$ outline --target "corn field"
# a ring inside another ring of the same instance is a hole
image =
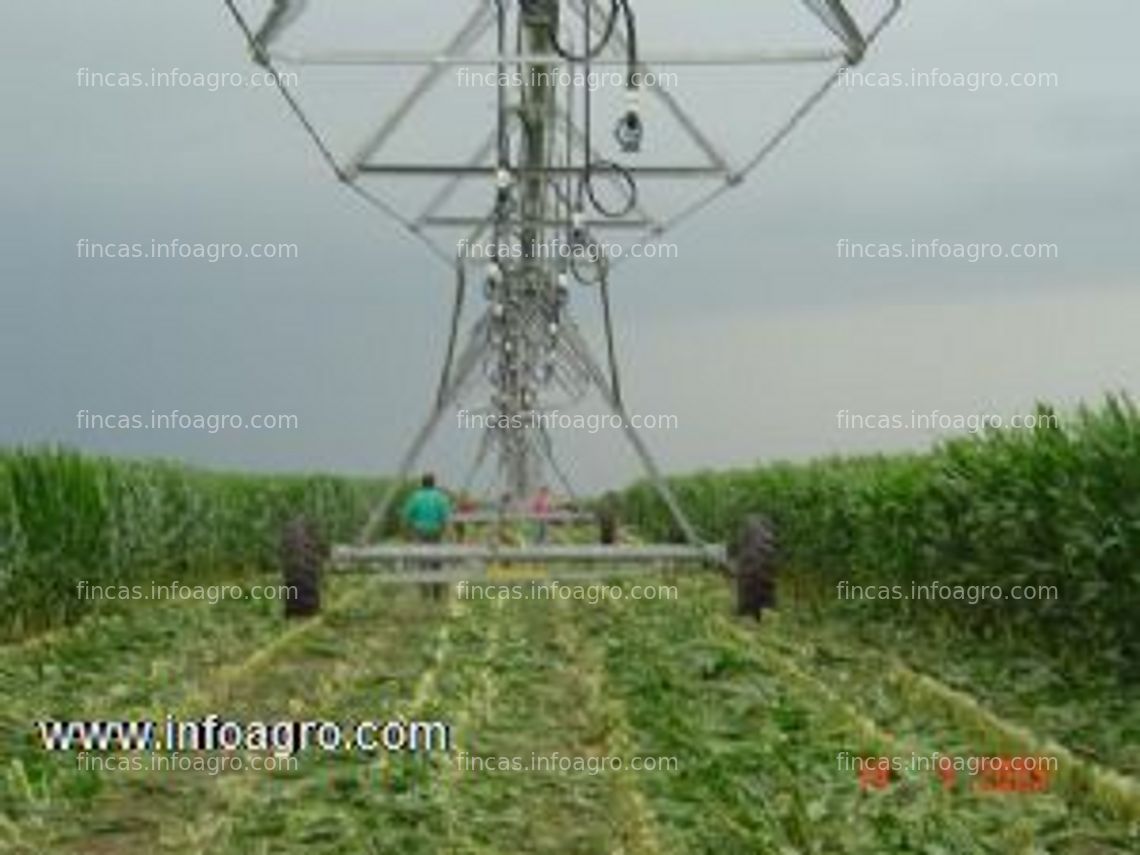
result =
[[[80,579],[99,586],[174,581],[198,585],[217,579],[240,579],[277,569],[280,528],[289,517],[300,514],[318,522],[325,537],[348,538],[382,488],[381,484],[322,476],[254,476],[213,473],[166,462],[127,462],[87,457],[63,449],[0,451],[0,599],[6,606],[0,621],[0,638],[16,638],[76,620],[92,603],[75,595]]]
[[[51,449],[0,454],[3,628],[16,643],[0,645],[0,852],[313,853],[377,852],[676,853],[1035,853],[1125,855],[1140,844],[1140,699],[1134,674],[1140,514],[1140,416],[1127,400],[1111,400],[1048,429],[951,441],[926,454],[835,460],[673,479],[706,534],[731,540],[744,516],[764,512],[777,524],[785,557],[776,606],[759,621],[732,618],[732,589],[715,573],[677,573],[671,598],[636,598],[646,579],[597,574],[612,593],[603,600],[504,596],[451,590],[441,602],[379,576],[328,575],[320,615],[289,623],[271,599],[157,599],[86,611],[74,585],[253,579],[277,568],[281,523],[303,512],[329,542],[353,536],[382,484],[325,477],[237,476],[160,463],[114,462]],[[361,719],[439,722],[451,736],[448,750],[406,751],[345,745],[298,750],[287,767],[254,766],[271,755],[257,747],[183,752],[78,739],[51,751],[34,723],[62,717],[71,722],[275,722],[282,719],[353,724]],[[949,585],[1054,584],[1056,600],[841,600],[837,584],[903,586],[936,580]],[[635,536],[671,535],[665,513],[643,484],[616,497]],[[1033,780],[964,763],[984,759],[1052,763]],[[855,763],[886,760],[892,771],[875,778]],[[558,538],[591,538],[585,529]]]
[[[786,563],[785,582],[820,605],[865,621],[942,622],[989,640],[1018,638],[1057,656],[1092,652],[1123,675],[1136,675],[1140,652],[1137,606],[1140,596],[1140,415],[1131,400],[1110,397],[1102,406],[1050,421],[1054,426],[1021,431],[999,430],[946,442],[927,454],[858,457],[677,478],[672,482],[683,504],[692,510],[705,536],[730,540],[745,515],[763,512],[776,522]],[[839,599],[836,586],[843,580],[865,587],[938,583],[963,587],[1033,585],[1056,589],[1055,599],[1011,600]],[[648,485],[640,483],[621,497],[625,518],[655,536],[676,538],[664,509]],[[1042,406],[1038,416],[1055,415]]]

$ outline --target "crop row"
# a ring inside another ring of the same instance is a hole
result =
[[[279,533],[285,520],[299,513],[319,522],[324,538],[345,538],[354,532],[381,488],[379,483],[322,476],[249,476],[210,472],[164,462],[133,462],[87,457],[64,449],[0,451],[0,600],[5,607],[0,618],[0,639],[11,639],[74,620],[94,603],[77,595],[79,580],[98,586],[179,582],[196,586],[220,578],[239,579],[248,574],[277,569]]]
[[[1057,657],[1075,653],[1121,675],[1134,674],[1140,660],[1140,631],[1136,616],[1140,593],[1140,414],[1129,400],[1109,398],[1105,404],[1031,430],[991,430],[976,436],[945,441],[926,454],[838,458],[676,478],[671,483],[706,537],[731,540],[742,520],[751,513],[767,514],[776,524],[785,560],[785,578],[829,609],[859,620],[940,624],[996,641],[1018,640]],[[644,482],[621,496],[624,520],[657,537],[676,537],[664,507]],[[1049,587],[1054,594],[1031,601],[1002,597],[971,598],[969,591],[999,585],[1008,593],[1016,584]],[[904,598],[841,598],[838,591],[843,580],[859,586],[899,586]],[[912,586],[934,583],[962,588],[964,597],[906,598]]]

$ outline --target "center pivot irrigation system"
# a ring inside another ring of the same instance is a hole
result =
[[[434,583],[477,578],[502,564],[515,565],[514,578],[542,575],[550,562],[572,565],[559,578],[589,575],[591,566],[604,566],[607,574],[654,566],[717,567],[736,577],[740,611],[756,613],[769,602],[771,537],[763,521],[753,519],[743,528],[734,547],[703,542],[626,413],[616,357],[609,288],[613,263],[599,249],[605,236],[616,231],[657,239],[744,181],[822,100],[898,12],[902,0],[884,0],[880,18],[863,29],[841,0],[801,0],[832,34],[825,47],[647,55],[639,42],[634,0],[471,0],[472,12],[442,48],[428,52],[285,52],[279,39],[306,9],[307,0],[274,0],[265,17],[251,20],[233,0],[223,0],[248,41],[253,60],[264,67],[338,179],[350,190],[397,222],[454,271],[455,291],[442,374],[430,413],[399,464],[392,486],[371,514],[356,543],[332,547],[333,570],[385,570],[401,581]],[[640,545],[614,543],[612,519],[604,524],[601,544],[506,546],[496,543],[413,545],[374,542],[399,492],[439,424],[481,380],[491,388],[485,414],[492,425],[482,435],[468,483],[489,457],[497,460],[499,496],[523,499],[552,475],[573,496],[572,488],[554,453],[544,414],[572,404],[594,391],[614,414],[685,543]],[[735,67],[819,63],[829,70],[822,82],[743,164],[735,166],[670,91],[652,80],[654,68],[668,66]],[[423,67],[407,94],[351,157],[339,160],[277,71],[283,65]],[[485,68],[495,73],[494,124],[466,162],[392,162],[384,159],[391,139],[451,68]],[[620,153],[607,158],[598,138],[599,108],[590,86],[557,86],[557,71],[568,71],[585,81],[594,67],[617,69],[628,95],[606,147]],[[693,163],[636,163],[644,141],[655,130],[644,121],[642,98],[653,98],[702,158]],[[303,588],[294,612],[303,613],[317,606],[315,541],[295,525],[286,535],[286,574]],[[598,359],[570,310],[572,285],[590,285],[600,302],[607,356]],[[705,191],[693,203],[665,217],[654,216],[643,203],[642,183],[683,180]],[[428,205],[410,215],[369,185],[377,179],[400,181],[416,178],[437,181]],[[477,262],[440,244],[438,235],[465,230],[460,248],[487,240],[493,253]],[[484,203],[472,213],[442,213],[473,181],[485,189]],[[480,313],[464,332],[463,317],[473,279],[485,300]],[[554,243],[579,250],[557,254],[534,251]]]

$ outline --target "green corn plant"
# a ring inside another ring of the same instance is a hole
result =
[[[836,458],[714,474],[705,472],[671,481],[705,537],[729,540],[745,515],[762,511],[776,522],[787,571],[799,590],[817,589],[820,601],[856,620],[941,622],[951,629],[994,639],[1016,637],[1056,656],[1093,656],[1134,676],[1140,660],[1140,562],[1140,413],[1127,397],[1109,397],[1100,407],[1086,408],[1032,430],[989,430],[979,435],[943,442],[928,453]],[[967,586],[1055,585],[1058,597],[1027,602],[1004,598],[971,603],[966,600],[837,600],[834,585],[844,579],[860,585],[942,584]],[[623,519],[654,538],[669,535],[668,512],[645,483],[638,483],[621,495]],[[1055,415],[1050,408],[1039,406],[1039,417]]]
[[[88,457],[62,448],[0,450],[0,631],[0,640],[10,640],[76,620],[94,605],[76,594],[80,579],[94,585],[164,584],[175,579],[187,584],[204,584],[224,578],[233,580],[278,569],[278,539],[283,523],[299,513],[310,517],[329,540],[348,538],[359,526],[384,486],[380,482],[319,476],[252,476],[204,471],[164,461],[140,462]]]

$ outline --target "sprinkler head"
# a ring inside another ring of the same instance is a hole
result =
[[[644,135],[644,128],[639,114],[635,111],[631,110],[620,120],[615,130],[615,137],[622,151],[626,153],[636,153],[640,152]]]
[[[582,245],[586,239],[585,218],[584,213],[580,208],[573,212],[571,219],[571,240],[573,245],[578,246]]]
[[[641,150],[644,134],[644,128],[640,113],[640,99],[637,89],[630,89],[628,93],[628,104],[626,112],[619,121],[615,129],[615,138],[624,153],[636,153]]]

